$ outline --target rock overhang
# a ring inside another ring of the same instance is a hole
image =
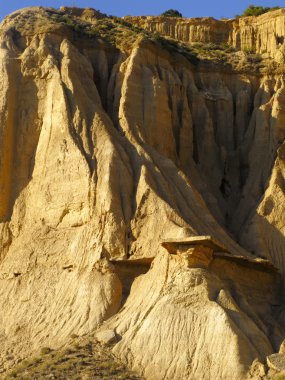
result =
[[[211,236],[207,235],[202,235],[200,236],[194,236],[183,238],[178,238],[164,239],[161,244],[170,254],[175,255],[180,254],[183,252],[187,254],[194,255],[196,259],[200,258],[200,264],[204,265],[206,256],[208,259],[208,266],[213,259],[220,259],[230,261],[242,266],[250,267],[257,270],[269,272],[278,272],[278,269],[268,260],[257,257],[249,257],[233,254],[219,241]]]

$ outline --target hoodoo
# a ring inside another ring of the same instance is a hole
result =
[[[107,354],[143,378],[151,380],[175,379],[212,380],[270,379],[284,370],[285,308],[284,294],[285,255],[285,9],[279,9],[260,16],[221,21],[210,19],[191,19],[159,17],[108,17],[93,9],[33,7],[18,11],[5,18],[0,25],[0,369],[3,379],[14,370],[14,378],[41,378],[43,372],[32,375],[23,363],[41,352],[52,352],[50,357],[70,344],[70,339],[88,340],[88,358],[94,356],[94,341],[106,346]],[[53,365],[48,366],[44,375],[53,376]],[[45,358],[37,359],[43,368]]]

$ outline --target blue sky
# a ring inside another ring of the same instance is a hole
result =
[[[170,8],[178,9],[186,17],[191,17],[212,16],[216,18],[227,17],[231,17],[242,12],[250,4],[266,6],[281,6],[285,7],[285,0],[209,0],[133,0],[47,0],[10,0],[8,1],[0,0],[0,18],[17,9],[24,7],[37,5],[54,7],[56,8],[62,5],[68,5],[82,7],[92,7],[100,10],[105,13],[119,16],[130,15],[157,15]]]

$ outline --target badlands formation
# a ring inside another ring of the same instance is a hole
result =
[[[124,18],[108,18],[92,9],[64,8],[59,9],[27,8],[4,18],[0,28],[0,368],[2,377],[22,359],[37,354],[42,347],[61,348],[73,334],[105,340],[113,334],[111,349],[114,356],[145,379],[211,380],[271,379],[284,369],[285,309],[284,287],[285,265],[285,10],[281,9],[261,16],[221,21],[210,19]]]

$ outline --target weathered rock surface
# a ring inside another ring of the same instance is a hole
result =
[[[243,269],[243,274],[237,265],[221,261],[212,263],[212,272],[200,268],[190,269],[180,257],[161,253],[155,260],[150,271],[136,280],[132,287],[131,294],[121,312],[108,321],[104,329],[111,326],[123,339],[113,347],[114,353],[129,365],[149,379],[203,379],[241,379],[254,359],[262,357],[264,353],[273,351],[267,336],[269,332],[264,324],[266,318],[271,318],[269,308],[265,306],[274,293],[271,274]],[[264,287],[250,288],[256,281],[257,275]],[[230,289],[230,283],[235,283],[236,288]]]
[[[132,45],[124,44],[124,36],[134,32],[116,19],[104,21],[98,12],[66,8],[59,12],[50,9],[30,8],[6,17],[1,26],[0,61],[0,342],[0,366],[2,371],[13,365],[15,357],[24,357],[37,351],[41,346],[58,348],[73,334],[85,335],[97,328],[114,331],[120,340],[112,349],[125,363],[149,379],[243,379],[256,358],[261,362],[278,350],[284,338],[284,306],[281,280],[284,273],[284,146],[285,128],[284,99],[285,87],[283,75],[238,72],[191,62],[178,53],[171,53],[158,43],[138,32]],[[221,243],[227,253],[203,251],[207,263],[201,267],[196,248],[189,253],[195,254],[195,269],[184,251],[182,256],[169,254],[161,245],[162,240],[182,239],[201,235],[208,236]],[[281,19],[285,15],[282,10],[262,18],[240,20],[239,23],[251,23],[254,34],[262,20],[278,36],[282,35]]]
[[[113,331],[115,330],[105,330],[97,333],[95,337],[99,343],[104,344],[106,345],[111,344],[116,342],[116,333]]]
[[[271,367],[272,369],[280,372],[285,370],[285,355],[283,354],[274,354],[267,357],[267,363],[270,369]]]
[[[273,11],[257,17],[244,17],[236,19],[220,20],[216,20],[212,18],[202,18],[186,19],[158,17],[147,16],[143,17],[126,17],[125,19],[143,28],[152,32],[157,32],[165,36],[191,43],[203,43],[228,44],[240,50],[253,50],[257,53],[265,53],[283,62],[285,58],[285,44],[284,40],[285,30],[285,11],[283,8]]]

